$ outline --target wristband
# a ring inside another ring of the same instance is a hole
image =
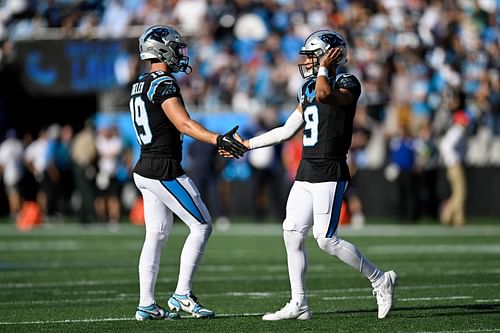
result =
[[[321,76],[325,76],[327,79],[329,75],[328,70],[326,67],[322,66],[320,68],[319,66],[317,77]]]

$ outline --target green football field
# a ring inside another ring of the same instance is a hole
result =
[[[215,311],[217,318],[208,320],[193,319],[186,315],[179,321],[136,322],[133,318],[138,300],[137,266],[144,233],[143,227],[124,225],[115,233],[103,227],[82,228],[73,224],[52,225],[25,233],[18,233],[12,225],[0,224],[0,332],[71,332],[382,332],[500,332],[500,224],[474,225],[457,228],[436,225],[402,226],[393,224],[368,226],[358,231],[345,227],[339,230],[344,239],[351,241],[373,262],[385,270],[394,269],[399,275],[395,307],[385,320],[377,320],[375,300],[368,281],[358,272],[320,251],[310,235],[308,240],[309,268],[307,274],[307,284],[313,319],[309,321],[263,322],[261,317],[264,313],[277,310],[289,300],[289,286],[284,248],[279,224],[250,224],[238,223],[225,232],[215,229],[194,283],[194,290],[201,303]],[[157,288],[157,302],[164,306],[176,284],[180,249],[188,229],[183,224],[176,222],[173,233],[164,249]]]

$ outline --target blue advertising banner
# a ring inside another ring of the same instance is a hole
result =
[[[101,90],[111,89],[121,84],[120,79],[122,77],[118,71],[122,68],[120,62],[128,61],[130,57],[135,56],[136,40],[66,40],[42,40],[20,41],[16,43],[17,59],[22,70],[21,76],[24,84],[29,92],[33,94],[55,95],[68,94],[90,93]],[[134,50],[133,54],[128,50]]]

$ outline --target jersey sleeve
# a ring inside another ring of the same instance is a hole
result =
[[[147,95],[150,101],[156,104],[160,104],[164,101],[169,98],[176,97],[181,97],[180,88],[174,78],[164,76],[156,79],[152,81]]]
[[[361,85],[359,81],[354,75],[350,74],[339,74],[336,79],[336,87],[338,88],[342,88],[347,89],[357,97],[359,97],[361,93]]]

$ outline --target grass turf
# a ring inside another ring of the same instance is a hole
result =
[[[411,226],[389,225],[373,225],[359,231],[342,228],[339,233],[343,238],[352,242],[374,263],[384,270],[393,269],[398,273],[397,304],[385,320],[376,319],[376,303],[367,280],[359,273],[319,250],[310,235],[307,244],[309,259],[307,287],[314,319],[307,321],[263,322],[261,317],[264,313],[277,310],[289,300],[289,287],[285,254],[279,224],[241,224],[234,224],[228,232],[214,231],[193,286],[201,302],[216,312],[217,318],[209,320],[196,320],[185,315],[178,321],[137,322],[133,318],[138,299],[137,265],[144,234],[143,227],[123,225],[115,234],[102,227],[82,228],[74,224],[64,224],[41,228],[27,233],[18,233],[12,225],[0,224],[0,332],[163,332],[171,330],[201,332],[316,332],[321,330],[335,332],[500,332],[500,225],[478,225],[453,228],[431,225]],[[175,288],[178,271],[179,254],[188,229],[177,221],[163,254],[157,288],[157,302],[163,306]]]

